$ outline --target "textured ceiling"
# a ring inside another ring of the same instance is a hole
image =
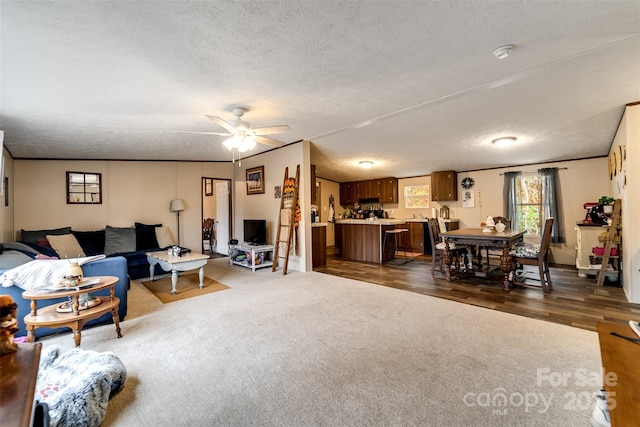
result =
[[[221,132],[205,113],[233,120],[232,106],[245,106],[249,110],[243,118],[255,127],[288,124],[293,130],[275,137],[287,144],[304,139],[312,140],[312,160],[318,167],[318,176],[339,181],[387,176],[408,177],[449,169],[468,170],[606,155],[626,103],[640,101],[640,1],[506,1],[334,1],[301,2],[285,1],[56,1],[0,1],[1,27],[0,128],[5,130],[5,145],[16,158],[63,158],[231,161],[231,153],[222,146],[223,136],[181,134],[175,131]],[[504,134],[519,137],[515,146],[498,150],[489,141]],[[507,43],[516,45],[510,58],[495,60],[491,51]],[[366,172],[354,166],[363,158],[376,164]],[[260,145],[249,154],[272,148]]]

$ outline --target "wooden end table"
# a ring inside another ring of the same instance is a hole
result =
[[[0,395],[0,424],[7,427],[12,426],[28,427],[32,425],[32,421],[34,409],[34,398],[42,343],[18,344],[18,351],[0,356],[0,384],[2,384],[2,391]]]
[[[203,289],[204,272],[204,268],[210,256],[195,252],[191,252],[182,256],[174,256],[166,251],[146,252],[147,258],[150,265],[150,280],[154,281],[154,275],[155,265],[158,264],[166,271],[171,271],[172,295],[176,295],[177,286],[178,272],[182,272],[199,269],[199,288]]]
[[[89,321],[99,317],[106,313],[111,312],[118,338],[122,337],[119,321],[118,311],[120,300],[114,294],[114,287],[120,280],[114,276],[98,276],[96,277],[86,277],[85,280],[97,279],[99,283],[84,287],[65,288],[60,290],[53,290],[34,289],[23,292],[23,298],[31,300],[31,313],[25,316],[24,320],[27,331],[27,341],[31,343],[35,340],[34,330],[40,327],[68,327],[73,330],[76,348],[80,346],[82,328]],[[110,296],[100,296],[102,302],[91,308],[80,310],[79,301],[80,295],[106,288],[110,288]],[[59,297],[71,297],[73,301],[73,312],[63,313],[56,311],[61,302],[37,309],[37,300],[44,300]]]

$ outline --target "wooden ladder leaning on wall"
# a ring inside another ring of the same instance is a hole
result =
[[[617,198],[614,202],[613,212],[611,218],[611,223],[608,229],[601,266],[597,279],[596,287],[603,287],[608,265],[610,260],[611,254],[610,254],[613,243],[618,244],[618,252],[620,252],[621,234],[621,200]],[[618,279],[622,273],[618,270]],[[619,262],[617,266],[619,270],[621,264]],[[618,258],[621,254],[617,252]]]
[[[296,210],[298,198],[299,176],[300,166],[297,164],[295,178],[289,178],[288,167],[285,168],[278,222],[278,226],[276,238],[276,243],[274,251],[274,261],[272,267],[272,272],[276,271],[279,259],[284,259],[283,270],[283,275],[287,274],[289,256],[292,241],[294,237],[295,227]]]

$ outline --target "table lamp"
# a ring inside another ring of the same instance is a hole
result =
[[[170,211],[172,212],[176,212],[177,216],[177,241],[178,247],[180,244],[180,225],[179,216],[181,211],[185,210],[184,202],[180,199],[175,199],[170,202]]]

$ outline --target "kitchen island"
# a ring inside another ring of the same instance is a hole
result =
[[[388,248],[383,248],[385,231],[403,227],[396,227],[406,224],[406,220],[394,219],[342,219],[335,222],[335,244],[338,250],[338,255],[347,260],[375,263],[379,264],[393,259],[394,252]]]

